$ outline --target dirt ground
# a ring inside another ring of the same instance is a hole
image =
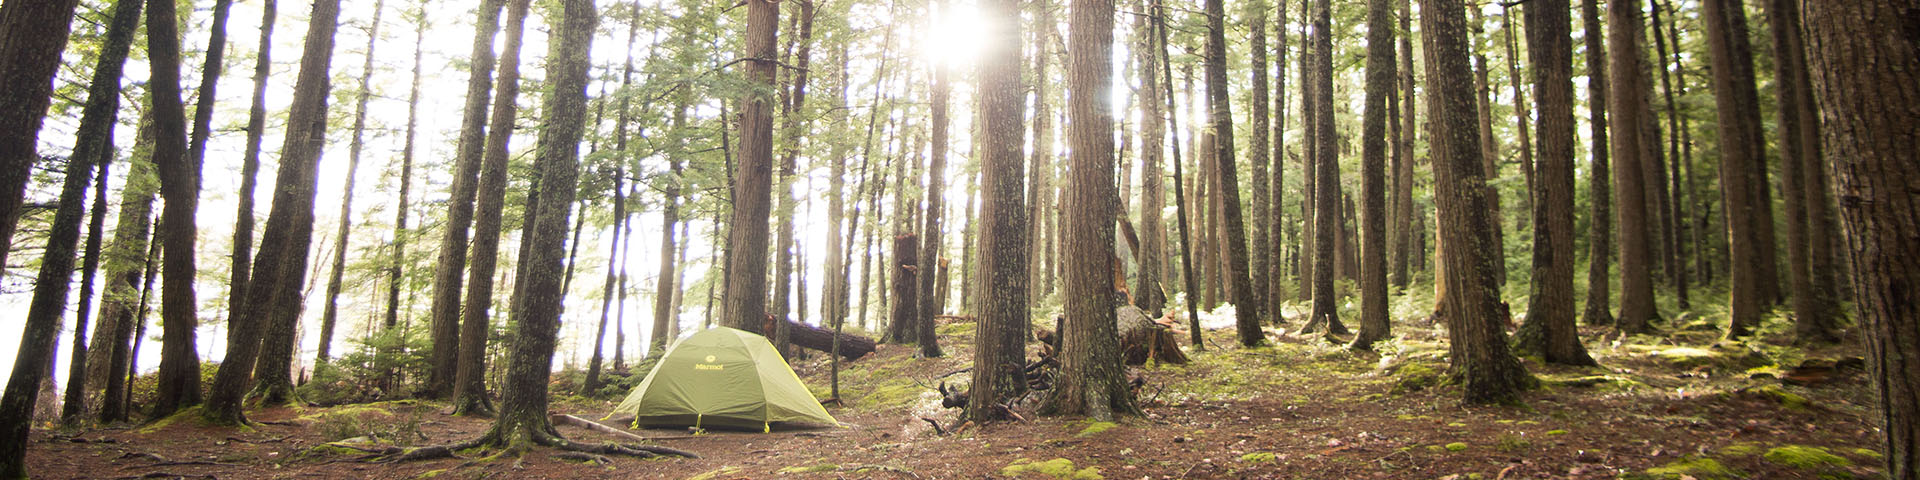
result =
[[[484,458],[487,452],[461,452],[462,458],[392,464],[363,463],[357,454],[321,445],[357,433],[379,442],[417,445],[459,442],[485,431],[488,420],[449,416],[446,405],[405,401],[329,408],[287,407],[252,412],[261,425],[249,430],[203,426],[191,419],[72,432],[36,430],[28,451],[31,473],[42,479],[95,478],[705,478],[1096,478],[1123,479],[1220,478],[1344,479],[1879,478],[1879,447],[1867,376],[1845,360],[1861,351],[1853,344],[1808,351],[1782,346],[1780,337],[1746,346],[1715,343],[1714,332],[1679,330],[1665,338],[1612,339],[1597,329],[1584,336],[1602,368],[1565,368],[1526,363],[1545,385],[1514,406],[1463,406],[1457,388],[1441,382],[1446,343],[1434,326],[1396,325],[1402,337],[1380,345],[1380,354],[1348,352],[1319,339],[1277,333],[1275,346],[1252,350],[1232,348],[1231,330],[1209,331],[1209,350],[1192,353],[1193,364],[1138,367],[1145,382],[1137,394],[1143,414],[1111,424],[1068,418],[1037,417],[937,434],[923,417],[950,426],[957,411],[940,409],[935,385],[963,385],[970,352],[970,325],[942,326],[948,358],[916,359],[909,347],[892,345],[844,367],[840,402],[828,402],[844,428],[778,429],[771,433],[637,429],[657,444],[698,453],[700,459],[616,459],[608,467],[557,459],[553,450],[539,449],[518,458]],[[554,411],[598,420],[612,407],[610,400],[556,399]],[[817,356],[794,365],[819,396],[827,397],[828,364]],[[561,434],[588,443],[614,440],[603,434],[563,425]],[[1822,371],[1823,360],[1840,360],[1840,366]]]

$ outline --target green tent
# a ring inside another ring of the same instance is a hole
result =
[[[635,414],[635,426],[684,426],[739,428],[768,431],[775,422],[801,422],[837,426],[838,422],[828,414],[767,339],[757,334],[731,328],[719,327],[698,332],[674,343],[644,379],[612,412]]]

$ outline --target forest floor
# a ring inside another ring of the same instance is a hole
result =
[[[937,434],[923,417],[951,426],[958,411],[939,408],[938,378],[970,364],[971,324],[941,326],[947,358],[915,359],[909,346],[885,345],[875,354],[843,366],[840,403],[828,407],[846,428],[780,429],[765,433],[636,430],[659,444],[700,454],[699,459],[616,459],[608,467],[557,459],[549,448],[505,459],[448,459],[397,464],[365,463],[326,442],[356,437],[413,445],[457,442],[483,433],[489,420],[449,416],[445,404],[405,401],[331,407],[287,407],[253,411],[252,419],[267,422],[247,430],[206,426],[190,419],[81,431],[35,430],[28,450],[30,470],[38,478],[634,478],[1101,478],[1122,479],[1229,478],[1597,479],[1609,478],[1881,478],[1871,383],[1853,360],[1861,349],[1853,344],[1805,350],[1788,346],[1779,326],[1751,344],[1722,343],[1710,324],[1669,325],[1667,336],[1618,338],[1599,328],[1582,332],[1601,368],[1567,368],[1525,361],[1543,385],[1514,406],[1468,406],[1444,377],[1444,330],[1415,321],[1396,324],[1396,336],[1372,353],[1351,353],[1316,337],[1271,330],[1272,347],[1235,349],[1231,329],[1208,330],[1208,350],[1190,353],[1193,363],[1135,368],[1145,381],[1137,393],[1144,415],[1109,423],[1037,417]],[[612,401],[557,397],[552,410],[592,419],[604,417]],[[827,396],[828,364],[818,354],[794,367],[821,398]],[[561,434],[588,443],[614,440],[600,433],[562,425]],[[951,386],[967,385],[963,372],[944,379]]]

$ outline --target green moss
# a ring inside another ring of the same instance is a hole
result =
[[[689,477],[685,480],[713,480],[722,476],[732,474],[739,471],[739,468],[730,466]]]
[[[1402,394],[1416,392],[1440,384],[1443,377],[1438,371],[1423,365],[1415,364],[1409,364],[1401,367],[1396,373],[1399,378],[1395,383],[1391,391],[1394,394]]]
[[[1717,452],[1723,456],[1736,457],[1749,457],[1761,454],[1763,451],[1763,447],[1757,444],[1749,443],[1739,443],[1720,448]]]
[[[1877,460],[1883,459],[1885,456],[1878,451],[1866,448],[1855,448],[1852,452],[1855,456]]]
[[[1569,432],[1566,430],[1556,429],[1545,432],[1545,434],[1551,436],[1565,435]]]
[[[1447,448],[1443,446],[1439,445],[1427,445],[1425,448],[1430,452],[1435,453],[1439,453],[1446,452]]]
[[[837,471],[841,468],[838,464],[825,463],[806,466],[798,466],[782,468],[778,472],[783,474],[790,473],[820,473]]]
[[[1853,464],[1850,460],[1833,454],[1823,447],[1790,445],[1773,448],[1767,451],[1763,456],[1769,462],[1798,469],[1820,469],[1828,467],[1843,467]]]
[[[437,477],[449,471],[448,469],[437,469],[425,472],[415,477],[417,479],[428,479]]]
[[[1649,469],[1645,472],[1653,478],[1664,479],[1679,479],[1688,477],[1705,480],[1730,478],[1739,475],[1716,460],[1709,458],[1688,456],[1659,467]]]
[[[1448,451],[1455,452],[1463,451],[1468,448],[1468,444],[1463,442],[1456,442],[1447,444],[1444,448]]]
[[[200,422],[203,415],[201,407],[195,406],[178,411],[173,414],[147,424],[135,430],[136,434],[150,434],[156,432],[184,419],[189,421]]]
[[[972,336],[975,331],[976,324],[971,322],[961,322],[938,326],[935,331],[941,336],[951,337],[962,336]]]
[[[1448,427],[1455,428],[1463,428],[1467,427],[1467,424],[1459,422],[1453,422],[1447,424]]]
[[[1276,454],[1269,452],[1255,452],[1243,455],[1239,458],[1242,462],[1251,463],[1262,463],[1272,461],[1276,459]]]
[[[1089,421],[1086,425],[1080,432],[1075,435],[1078,437],[1087,437],[1095,435],[1108,430],[1117,426],[1115,422]]]
[[[1104,478],[1097,467],[1078,469],[1072,461],[1062,458],[1057,458],[1041,462],[1034,462],[1029,459],[1021,458],[1001,469],[1001,475],[1017,478],[1029,473],[1042,475],[1048,478],[1060,480],[1100,480]]]
[[[1751,391],[1792,410],[1806,410],[1810,404],[1806,398],[1788,391],[1782,387],[1777,385],[1767,385]]]

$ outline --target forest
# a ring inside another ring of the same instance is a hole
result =
[[[1284,478],[1559,479],[1920,478],[1920,107],[1919,0],[172,0],[0,0],[0,310],[0,365],[10,372],[0,404],[0,479],[36,478]]]

